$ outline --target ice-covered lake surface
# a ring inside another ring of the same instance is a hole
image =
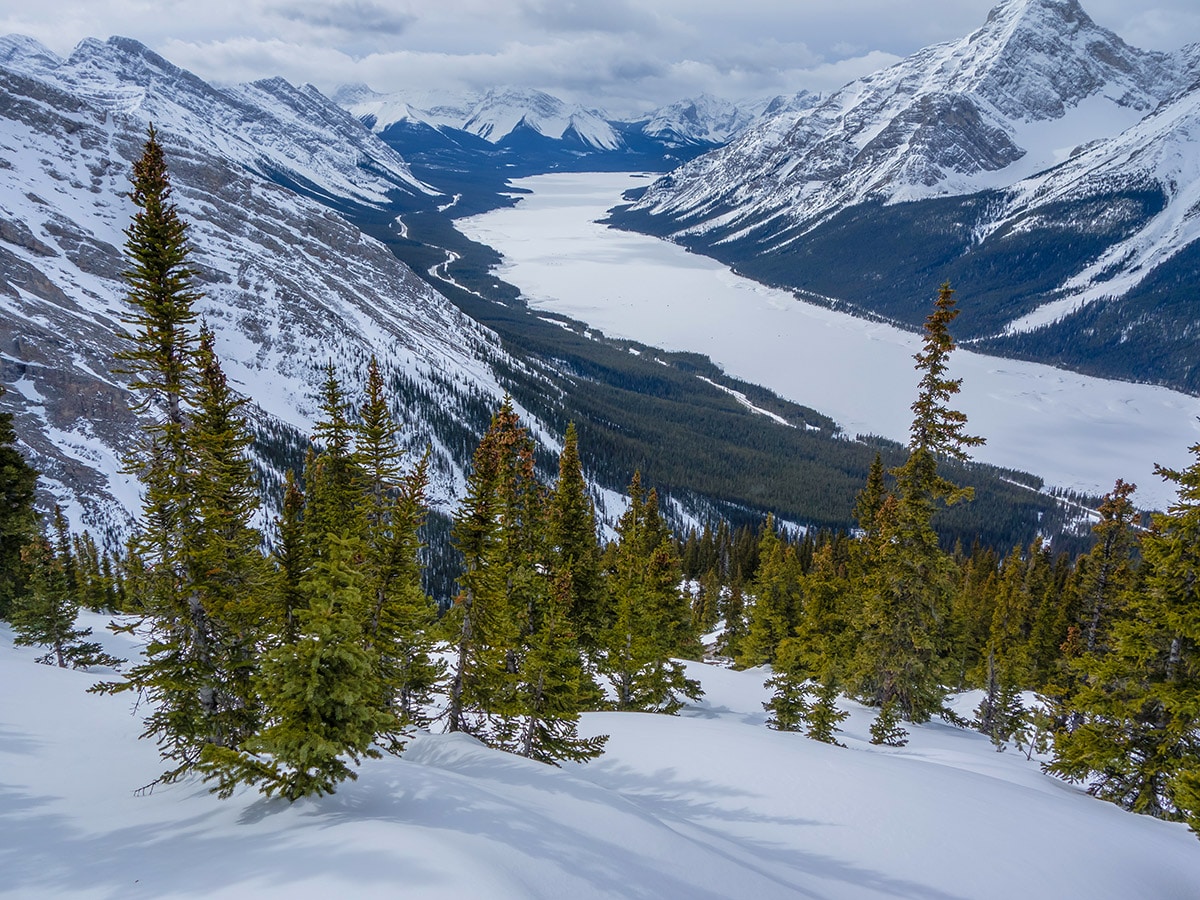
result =
[[[912,356],[920,347],[920,335],[799,301],[791,294],[737,276],[721,264],[659,239],[612,229],[597,223],[627,189],[648,183],[648,177],[626,173],[546,174],[516,181],[514,186],[531,191],[515,206],[458,221],[461,231],[504,254],[498,275],[520,288],[532,307],[567,315],[607,334],[666,349],[702,352],[733,376],[768,387],[780,395],[830,415],[850,434],[873,433],[905,441],[917,382]],[[1095,493],[1107,493],[1118,477],[1139,484],[1138,503],[1162,508],[1175,496],[1171,486],[1153,474],[1154,463],[1179,468],[1192,460],[1187,448],[1200,441],[1200,399],[1162,388],[1093,378],[1047,366],[993,357],[958,349],[952,357],[952,374],[964,379],[957,405],[969,416],[969,430],[988,439],[974,456],[983,461],[1036,473],[1052,485]],[[930,284],[930,309],[939,285]]]

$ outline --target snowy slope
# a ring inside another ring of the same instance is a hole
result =
[[[352,117],[309,85],[296,89],[280,78],[227,89],[217,88],[170,63],[132,39],[116,37],[103,41],[85,39],[64,61],[26,37],[0,37],[0,58],[8,68],[36,77],[104,111],[151,121],[165,131],[187,132],[195,144],[268,178],[302,176],[326,194],[369,203],[383,203],[391,191],[431,194],[436,192],[416,180],[399,154],[354,124]]]
[[[1127,293],[1161,265],[1200,238],[1200,80],[1195,86],[1169,101],[1116,138],[1098,143],[1047,173],[1020,182],[1011,190],[1006,206],[987,228],[994,230],[1016,223],[1017,228],[1044,217],[1046,208],[1105,195],[1121,188],[1141,188],[1162,192],[1163,208],[1110,246],[1062,286],[1061,297],[1008,325],[1009,332],[1025,331],[1053,321],[1067,311],[1093,301]]]
[[[899,63],[850,84],[810,110],[778,115],[752,128],[727,147],[697,159],[650,188],[637,208],[672,218],[692,233],[775,217],[784,225],[807,227],[839,208],[869,200],[894,201],[972,192],[1011,183],[1062,161],[1075,147],[1128,128],[1181,86],[1187,68],[1184,57],[1139,51],[1091,21],[1076,0],[1008,0],[993,10],[984,26],[964,39],[927,48]]]
[[[152,743],[137,740],[140,715],[131,715],[129,698],[88,696],[85,689],[102,675],[38,667],[30,650],[13,649],[5,626],[0,626],[0,680],[22,687],[0,696],[0,896],[18,898],[275,897],[531,898],[729,900],[736,898],[1054,898],[1186,900],[1200,881],[1200,842],[1180,825],[1134,816],[1043,775],[1016,750],[998,755],[984,736],[935,723],[915,728],[906,748],[875,748],[866,741],[871,712],[849,702],[842,749],[764,728],[762,670],[736,672],[690,663],[708,694],[678,717],[608,713],[584,716],[586,731],[611,734],[606,755],[587,765],[557,769],[484,748],[462,735],[427,734],[414,739],[402,759],[370,760],[332,796],[291,804],[243,792],[223,802],[192,781],[134,795],[161,770]]]
[[[354,394],[372,353],[404,394],[399,401],[405,418],[437,414],[441,433],[424,421],[409,422],[406,438],[416,446],[434,441],[436,497],[444,506],[460,481],[461,450],[445,446],[478,428],[477,397],[492,407],[501,394],[492,363],[507,359],[494,335],[469,320],[376,242],[327,208],[276,184],[277,179],[364,203],[381,203],[395,190],[421,191],[398,156],[316,92],[274,80],[227,91],[212,88],[130,42],[115,39],[106,43],[87,42],[61,64],[31,43],[7,41],[0,55],[0,168],[0,374],[15,389],[5,399],[44,483],[71,511],[73,522],[110,536],[137,505],[136,486],[119,472],[121,451],[128,448],[136,429],[121,379],[112,374],[114,351],[122,346],[122,232],[135,208],[126,196],[130,164],[140,154],[148,123],[154,120],[164,144],[180,211],[188,222],[204,297],[197,310],[216,331],[218,352],[237,389],[256,401],[253,417],[260,432],[300,453],[314,417],[318,368],[332,359]]]

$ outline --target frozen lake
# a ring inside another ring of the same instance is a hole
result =
[[[733,376],[768,387],[780,395],[830,415],[849,433],[874,433],[906,441],[917,381],[912,355],[920,346],[920,336],[798,301],[792,295],[737,276],[720,264],[655,238],[610,229],[596,223],[627,189],[647,183],[646,177],[624,173],[538,175],[514,183],[531,192],[517,206],[458,221],[461,231],[504,254],[499,275],[522,290],[531,306],[567,315],[610,335],[667,349],[702,352]],[[969,417],[969,431],[988,440],[974,455],[983,461],[1034,472],[1052,485],[1105,494],[1118,477],[1137,483],[1139,504],[1161,507],[1173,498],[1173,490],[1152,472],[1155,462],[1178,469],[1192,460],[1187,448],[1200,441],[1200,399],[1166,389],[1092,378],[1042,365],[1000,359],[958,349],[952,357],[952,373],[964,380],[957,404]],[[930,309],[939,285],[929,285]]]

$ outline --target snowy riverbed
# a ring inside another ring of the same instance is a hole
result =
[[[919,335],[798,301],[792,295],[737,276],[720,264],[655,238],[610,229],[597,223],[628,188],[647,184],[647,177],[620,173],[538,175],[514,183],[530,192],[515,206],[458,221],[464,233],[504,254],[499,275],[520,288],[532,306],[567,315],[608,334],[667,349],[702,352],[731,374],[830,415],[849,433],[874,433],[904,441],[917,382],[912,356],[921,343]],[[958,350],[952,359],[952,373],[965,379],[959,405],[969,416],[971,431],[989,440],[975,455],[983,461],[1035,472],[1050,484],[1095,493],[1107,493],[1118,477],[1139,484],[1138,503],[1163,507],[1174,494],[1153,472],[1154,463],[1180,468],[1190,461],[1189,447],[1200,440],[1200,399],[1162,388],[1097,379],[1050,367]],[[938,286],[930,284],[930,308]]]

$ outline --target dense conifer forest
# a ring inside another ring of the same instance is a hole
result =
[[[833,515],[806,528],[715,515],[705,528],[673,528],[655,485],[675,477],[667,461],[623,455],[619,439],[560,420],[563,451],[542,463],[509,398],[491,411],[449,529],[455,562],[453,602],[443,611],[426,588],[427,459],[399,451],[404,392],[368,364],[362,384],[348,385],[332,363],[322,373],[320,417],[299,470],[289,472],[269,505],[279,510],[266,534],[256,526],[263,491],[248,451],[255,438],[214,350],[212,335],[191,311],[198,287],[188,263],[187,224],[176,214],[163,151],[152,129],[132,177],[137,213],[127,232],[129,345],[119,359],[149,424],[126,464],[145,488],[137,531],[120,554],[102,553],[87,534],[71,535],[60,513],[40,526],[34,507],[36,474],[18,454],[10,416],[0,416],[0,608],[21,642],[46,648],[45,662],[61,666],[120,665],[120,673],[93,689],[139,697],[145,736],[158,745],[164,770],[147,773],[148,786],[196,774],[224,797],[244,783],[290,800],[334,791],[364,757],[401,752],[415,728],[463,731],[494,747],[550,764],[598,757],[606,740],[577,733],[579,713],[602,708],[672,715],[700,691],[679,660],[707,659],[741,667],[770,665],[769,727],[836,745],[842,693],[878,708],[873,740],[901,746],[909,725],[938,717],[987,733],[997,746],[1048,753],[1047,769],[1135,812],[1200,824],[1200,449],[1191,467],[1159,472],[1179,488],[1175,503],[1146,522],[1129,500],[1133,486],[1118,481],[1096,512],[1087,549],[1068,554],[1033,535],[1004,547],[981,531],[955,543],[942,517],[971,504],[993,512],[983,487],[966,485],[970,449],[982,443],[953,403],[960,383],[945,376],[958,304],[948,284],[926,317],[908,445],[839,444],[847,454],[870,454],[860,480],[843,464],[824,486],[856,527]],[[73,622],[80,607],[120,613],[117,626],[147,639],[141,659],[113,661]],[[627,507],[604,542],[584,475],[604,462],[630,473]],[[977,688],[984,698],[970,722],[948,711],[947,694]],[[786,472],[764,473],[763,507],[789,491]],[[650,401],[643,427],[684,428]],[[700,433],[722,426],[699,408],[691,425]],[[653,366],[665,395],[674,384]]]

